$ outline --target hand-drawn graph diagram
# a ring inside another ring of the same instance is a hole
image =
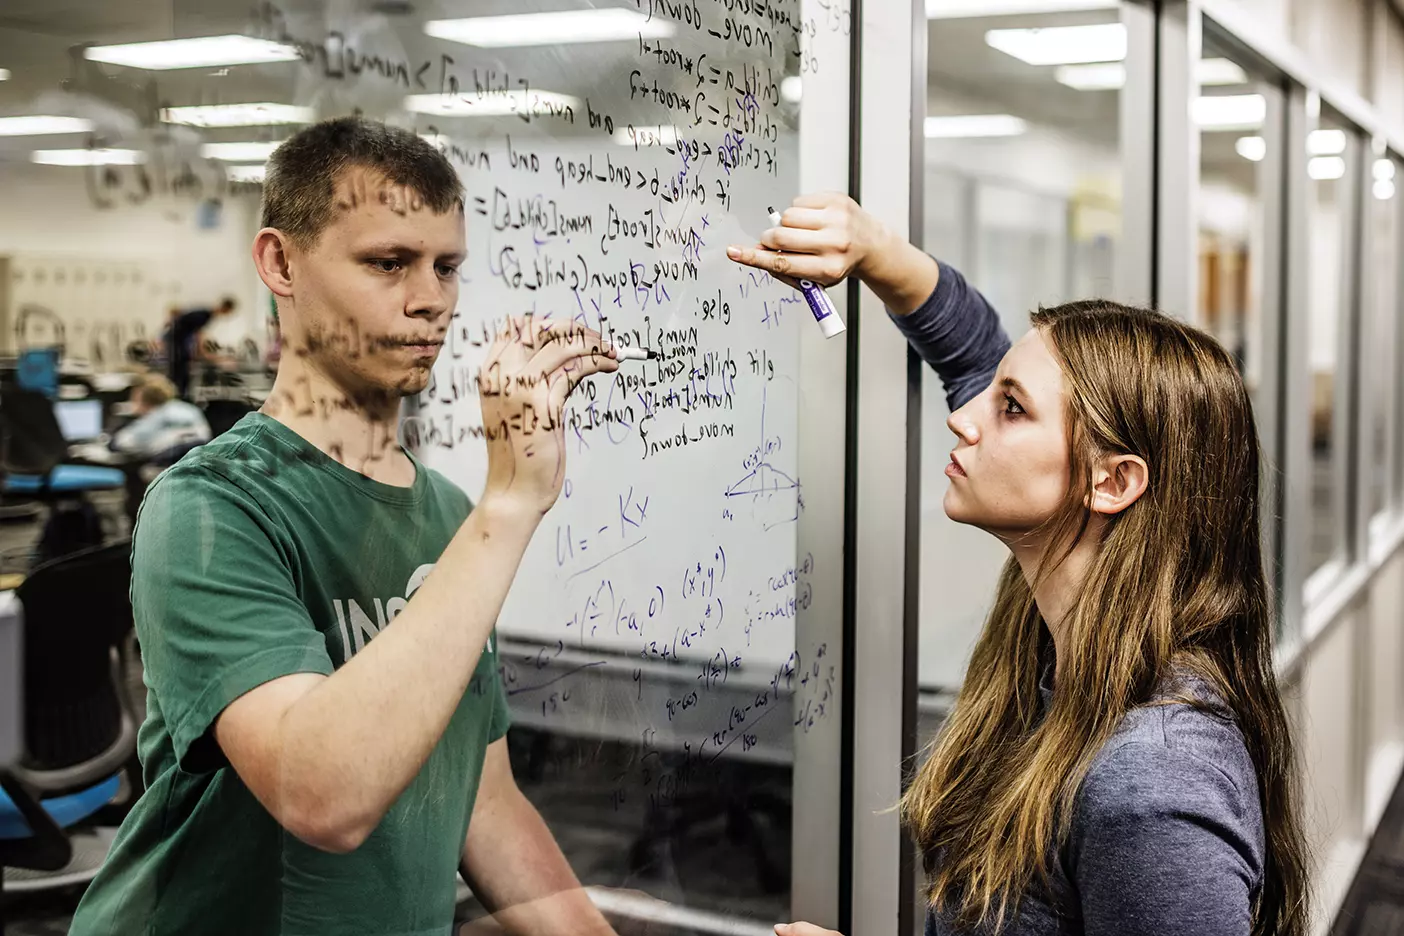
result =
[[[725,495],[728,499],[739,498],[746,499],[730,503],[748,504],[752,515],[767,531],[782,524],[796,522],[804,506],[800,480],[771,464],[770,458],[783,450],[783,441],[780,436],[766,437],[765,411],[769,387],[763,386],[760,428],[760,443],[745,460],[746,474],[726,489]]]

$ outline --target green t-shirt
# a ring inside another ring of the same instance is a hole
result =
[[[281,828],[236,775],[213,740],[213,722],[229,703],[262,683],[297,672],[332,674],[404,608],[472,508],[466,496],[446,479],[416,461],[416,481],[407,489],[378,483],[341,465],[271,418],[253,413],[227,433],[184,458],[152,484],[141,510],[134,537],[132,597],[148,692],[148,713],[138,743],[147,789],[123,825],[109,857],[78,908],[70,936],[218,936],[335,936],[442,936],[451,929],[458,866],[488,744],[505,735],[509,716],[497,666],[495,639],[490,639],[469,688],[425,765],[363,845],[345,856],[319,851]]]

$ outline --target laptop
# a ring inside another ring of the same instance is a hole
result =
[[[102,411],[102,403],[100,399],[84,399],[82,400],[60,400],[53,403],[54,414],[65,440],[71,444],[89,442],[97,439],[102,433],[103,428]]]

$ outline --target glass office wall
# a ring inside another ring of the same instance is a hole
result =
[[[1358,216],[1356,168],[1362,143],[1358,131],[1324,108],[1318,126],[1308,135],[1309,217],[1309,349],[1311,477],[1308,601],[1329,583],[1349,554],[1347,542],[1349,501],[1348,462],[1351,359],[1349,335],[1358,294],[1355,228]]]
[[[1366,400],[1362,401],[1369,418],[1364,431],[1367,509],[1372,532],[1384,527],[1393,493],[1390,482],[1394,429],[1401,404],[1396,350],[1399,337],[1400,301],[1399,285],[1400,275],[1399,251],[1404,244],[1400,230],[1400,202],[1397,193],[1399,162],[1389,154],[1370,159],[1369,195],[1366,212],[1366,239],[1368,282],[1365,289],[1363,361]]]
[[[270,299],[250,260],[268,154],[302,125],[356,113],[412,130],[447,155],[465,185],[469,251],[444,349],[429,387],[407,404],[415,415],[403,441],[477,499],[486,467],[476,388],[485,338],[505,315],[572,318],[659,353],[659,360],[581,388],[568,409],[571,445],[564,495],[538,533],[499,623],[500,672],[515,722],[508,742],[516,776],[586,885],[618,889],[601,898],[619,916],[658,920],[656,897],[673,904],[670,927],[695,932],[760,932],[792,914],[794,868],[815,857],[792,849],[795,772],[838,772],[833,760],[796,765],[796,735],[836,731],[839,645],[798,641],[795,622],[810,608],[813,576],[840,576],[799,546],[798,337],[809,317],[789,287],[729,262],[726,244],[751,242],[769,225],[764,206],[785,207],[801,189],[844,186],[850,18],[843,11],[783,0],[744,13],[693,4],[456,2],[346,4],[313,0],[49,4],[17,0],[0,20],[0,272],[0,352],[62,344],[64,371],[121,384],[143,371],[170,312],[235,298],[237,311],[205,336],[230,353],[225,365],[197,375],[194,399],[249,410],[268,396],[279,353]],[[394,613],[366,600],[349,611],[355,649],[393,622]],[[799,128],[813,117],[826,158],[842,167],[836,178],[807,166]],[[826,470],[842,473],[841,429]],[[480,910],[465,889],[460,914]],[[809,517],[843,507],[812,503]]]
[[[982,12],[986,7],[954,0],[928,2],[927,120],[925,128],[925,244],[927,251],[959,268],[994,304],[1006,329],[1015,340],[1028,329],[1028,314],[1038,306],[1091,295],[1112,295],[1112,268],[1120,229],[1121,184],[1119,101],[1126,74],[1126,31],[1117,5],[1042,14]],[[927,732],[941,704],[960,684],[970,648],[983,623],[1007,549],[987,533],[950,522],[941,506],[948,481],[943,473],[956,439],[945,425],[949,412],[940,379],[927,369],[923,385],[920,623],[920,679]]]
[[[1279,78],[1259,74],[1252,63],[1206,30],[1199,72],[1200,89],[1196,112],[1200,141],[1200,188],[1197,196],[1199,273],[1195,324],[1213,334],[1235,357],[1256,406],[1267,359],[1276,350],[1266,344],[1276,330],[1265,330],[1265,318],[1281,316],[1281,297],[1266,279],[1278,272],[1266,270],[1269,237],[1280,237],[1280,231],[1264,229],[1268,212],[1280,219],[1282,190],[1272,185],[1277,167],[1267,160],[1270,151],[1280,162],[1280,126],[1268,127],[1267,112],[1280,105],[1282,96]],[[1274,415],[1260,410],[1257,414],[1259,422]]]

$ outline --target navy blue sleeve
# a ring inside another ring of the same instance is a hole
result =
[[[1093,766],[1080,793],[1081,803],[1069,843],[1084,932],[1088,936],[1249,936],[1252,929],[1252,909],[1262,872],[1263,833],[1254,784],[1236,782],[1223,768],[1192,752],[1140,741],[1127,743]]]
[[[949,407],[953,412],[987,388],[1011,342],[996,312],[981,293],[970,285],[959,271],[939,261],[939,280],[930,297],[913,312],[905,316],[889,315],[894,323],[920,355],[939,375],[945,388]]]

